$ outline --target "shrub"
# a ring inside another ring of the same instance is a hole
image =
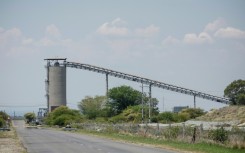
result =
[[[169,123],[176,121],[176,118],[174,113],[170,112],[162,112],[164,113],[160,113],[158,116],[158,121],[159,121],[163,123],[168,123],[171,122]]]
[[[53,112],[49,113],[47,117],[45,119],[45,123],[49,125],[56,125],[63,126],[67,124],[70,124],[76,122],[78,122],[83,119],[82,118],[81,113],[80,115],[79,111],[70,109],[68,107],[64,106],[59,106],[61,107],[56,108]]]
[[[185,112],[182,112],[178,113],[178,121],[183,122],[184,122],[190,119],[190,114]]]
[[[176,126],[172,127],[170,127],[164,130],[163,134],[166,139],[176,139],[178,137],[180,129],[180,127]]]
[[[2,127],[6,124],[4,119],[0,117],[0,127]]]
[[[53,124],[55,125],[64,126],[68,124],[71,124],[72,120],[74,117],[70,115],[66,114],[64,114],[54,119]]]
[[[125,117],[121,115],[117,115],[115,116],[110,118],[109,121],[109,122],[116,123],[121,123],[126,121]]]
[[[1,118],[6,121],[8,118],[9,117],[8,114],[2,111],[0,111],[0,118]]]
[[[36,119],[35,113],[29,112],[30,113],[26,113],[24,116],[26,120],[27,123],[29,123],[33,121],[34,121],[35,117]]]
[[[204,110],[203,110],[199,108],[186,108],[188,109],[184,109],[179,113],[182,114],[180,113],[189,114],[189,118],[192,119],[196,118],[197,117],[201,116],[205,114]]]
[[[208,137],[217,142],[223,143],[228,140],[228,132],[226,131],[225,130],[223,127],[220,127],[220,128],[213,130],[210,131],[208,135],[210,136]]]
[[[153,116],[151,119],[151,122],[156,123],[158,123],[158,117],[157,116]]]

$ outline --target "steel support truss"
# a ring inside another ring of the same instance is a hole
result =
[[[172,85],[168,84],[162,82],[149,79],[133,75],[116,71],[100,67],[87,64],[86,64],[71,62],[66,61],[66,66],[68,67],[81,69],[95,72],[108,75],[111,76],[120,78],[132,81],[137,82],[151,86],[152,86],[172,91],[197,97],[209,100],[226,104],[228,104],[230,103],[229,99],[224,97],[220,97],[212,95],[197,91],[185,88]]]

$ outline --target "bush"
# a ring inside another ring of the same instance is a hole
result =
[[[185,112],[182,112],[178,113],[178,121],[183,122],[184,122],[190,119],[190,114]]]
[[[226,131],[225,130],[223,127],[213,130],[211,130],[208,135],[210,136],[208,137],[215,141],[218,142],[223,143],[228,140],[228,132]]]
[[[189,118],[192,119],[196,118],[197,117],[201,116],[205,114],[204,110],[203,110],[199,108],[186,108],[188,109],[184,109],[178,114],[184,114],[182,113],[187,114],[189,114]]]
[[[53,124],[55,125],[64,126],[72,123],[72,120],[74,117],[68,114],[64,114],[54,119]]]
[[[153,116],[152,118],[151,116],[151,122],[156,123],[158,123],[158,117],[157,116]]]
[[[166,139],[176,139],[178,137],[180,129],[180,127],[176,126],[174,127],[169,127],[169,128],[164,130],[163,134]]]
[[[8,118],[9,117],[8,114],[2,111],[0,111],[0,118],[1,118],[6,121]]]
[[[27,123],[32,123],[30,122],[34,121],[35,117],[36,119],[35,113],[29,112],[30,113],[26,113],[24,116],[26,120]]]
[[[76,122],[80,122],[82,118],[81,113],[80,115],[79,111],[70,109],[68,107],[64,106],[59,106],[61,107],[56,108],[53,112],[49,113],[47,117],[45,119],[45,123],[49,125],[56,125],[63,126],[67,124],[75,123]]]
[[[121,115],[116,115],[118,116],[111,117],[109,120],[109,122],[114,123],[122,123],[126,121],[125,117]]]
[[[162,112],[164,113],[160,113],[158,116],[158,121],[162,123],[169,123],[177,121],[176,120],[176,114],[175,114],[171,112]]]
[[[0,127],[3,127],[6,123],[4,119],[0,117]]]

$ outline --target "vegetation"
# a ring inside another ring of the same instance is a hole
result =
[[[96,96],[94,97],[86,96],[85,99],[84,99],[80,102],[79,102],[78,106],[83,114],[89,119],[95,119],[96,117],[107,116],[102,112],[106,111],[102,108],[105,108],[106,103],[106,99],[107,100],[105,96]]]
[[[205,114],[204,110],[203,110],[199,108],[186,108],[188,109],[184,109],[178,114],[188,114],[189,119],[188,117],[187,120],[190,119],[195,119],[197,117],[201,116]]]
[[[48,125],[54,125],[63,126],[68,124],[80,122],[82,119],[82,117],[79,111],[78,110],[74,110],[67,108],[69,107],[63,106],[59,106],[61,107],[56,108],[53,112],[49,113],[45,120],[45,123]]]
[[[180,112],[179,113],[167,112],[160,113],[157,117],[157,122],[164,123],[182,122],[184,122],[190,119],[195,119],[197,117],[201,116],[205,114],[204,110],[203,110],[199,108],[195,109],[196,108],[186,108],[188,109],[184,109]]]
[[[12,127],[9,128],[12,130],[2,132],[1,130],[0,133],[0,152],[3,153],[27,153],[27,151],[21,143],[20,139],[18,137],[16,130]]]
[[[209,137],[213,140],[217,142],[219,142],[223,143],[228,140],[228,133],[229,132],[225,131],[226,130],[222,127],[219,128],[214,130],[209,131]]]
[[[0,111],[0,128],[6,126],[7,121],[9,117],[8,114],[2,111]]]
[[[36,113],[31,112],[27,112],[29,113],[24,114],[25,119],[27,123],[30,123],[34,121],[36,117],[35,114]]]
[[[202,116],[196,118],[197,120],[208,121],[238,121],[242,123],[244,123],[245,121],[245,106],[231,105],[233,106],[229,106],[218,109],[214,109],[212,110],[206,114]]]
[[[171,124],[167,127],[156,127],[152,128],[148,126],[138,126],[138,123],[142,123],[142,108],[144,112],[143,117],[148,123],[149,109],[149,101],[151,101],[151,122],[160,123],[170,123],[183,122],[190,119],[194,119],[205,114],[204,110],[200,109],[189,108],[185,109],[178,113],[168,112],[159,113],[157,106],[158,100],[155,98],[150,99],[145,95],[144,95],[130,87],[125,86],[109,89],[108,97],[102,96],[94,96],[96,97],[87,96],[78,103],[80,111],[69,109],[68,107],[62,106],[49,113],[45,120],[46,124],[62,126],[69,124],[80,129],[80,130],[97,131],[96,134],[105,135],[109,135],[109,137],[116,137],[126,139],[137,139],[137,142],[143,142],[147,140],[149,144],[156,144],[158,145],[167,144],[173,147],[181,148],[192,151],[213,152],[240,152],[240,149],[231,149],[234,146],[228,143],[232,142],[229,138],[229,133],[222,128],[216,129],[218,130],[205,131],[201,128],[189,126],[187,128],[183,123],[183,126],[171,126]],[[242,144],[237,144],[237,148],[244,148],[245,146],[243,142]],[[193,137],[199,140],[195,141],[192,141]],[[243,140],[239,136],[239,143]],[[144,106],[140,105],[143,99]],[[229,148],[224,147],[229,144]],[[192,146],[191,142],[196,144]],[[235,136],[233,132],[231,136]],[[122,123],[129,123],[127,124],[120,124]],[[238,114],[242,116],[242,113]],[[237,138],[235,142],[238,142]]]
[[[148,118],[149,114],[148,115],[149,109],[149,104],[150,98],[144,95],[143,95],[138,91],[128,86],[119,86],[121,87],[116,87],[109,90],[108,96],[108,100],[105,96],[94,96],[96,97],[87,96],[82,100],[78,104],[79,110],[80,108],[82,114],[88,119],[98,120],[96,119],[99,118],[101,122],[102,121],[117,122],[132,122],[136,123],[136,122],[140,123],[142,119],[141,114],[143,108],[144,110],[144,118]],[[154,116],[158,115],[159,112],[157,107],[158,101],[156,98],[151,98],[151,115]],[[145,105],[142,109],[142,107],[141,102],[142,104],[142,98]]]
[[[116,87],[109,90],[108,95],[109,98],[108,105],[111,109],[113,111],[113,115],[117,115],[119,114],[125,109],[129,106],[133,106],[141,104],[141,98],[142,94],[138,91],[128,86],[119,86],[121,87]]]
[[[233,105],[245,105],[245,80],[238,79],[240,80],[236,80],[229,84],[224,91],[224,96],[230,98],[231,101]]]
[[[169,139],[153,138],[151,137],[153,136],[147,137],[144,135],[132,134],[122,133],[118,133],[118,131],[109,130],[106,132],[102,132],[87,130],[80,130],[77,132],[84,134],[90,134],[104,137],[111,138],[114,140],[122,140],[131,143],[147,144],[152,145],[156,147],[163,148],[171,148],[171,150],[182,150],[194,152],[207,153],[243,153],[244,149],[231,148],[226,146],[214,143],[200,142],[193,144],[189,142],[183,141],[176,139],[176,134],[180,129],[177,127],[173,127],[173,129],[166,130],[164,133],[167,137]]]

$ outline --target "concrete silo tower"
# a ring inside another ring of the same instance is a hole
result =
[[[66,106],[66,58],[51,58],[49,59],[45,59],[47,62],[47,67],[46,65],[47,71],[47,78],[45,82],[46,82],[46,92],[48,111],[50,112],[61,105]]]

